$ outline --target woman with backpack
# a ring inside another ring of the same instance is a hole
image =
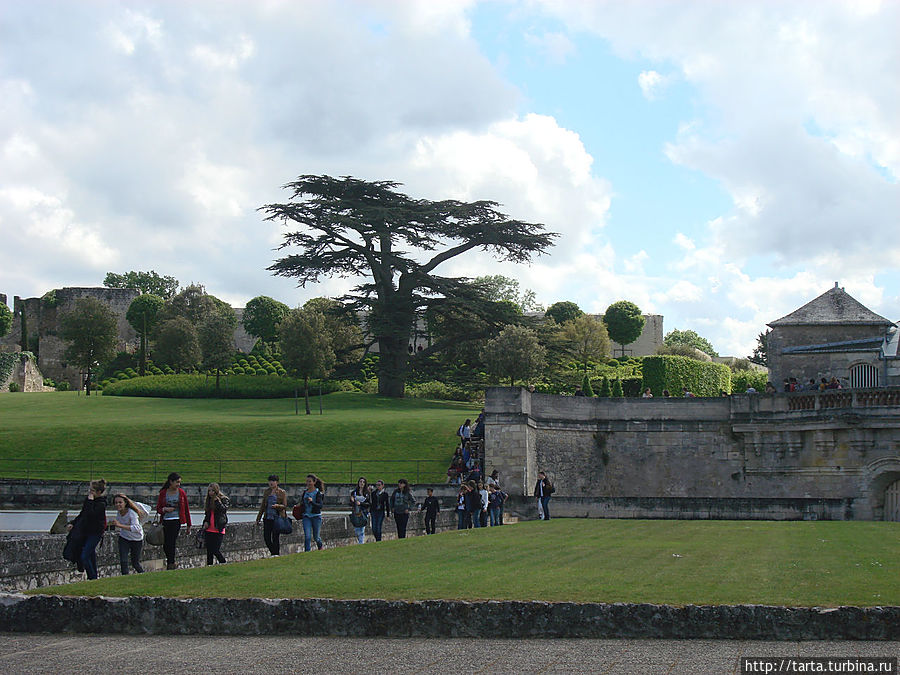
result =
[[[365,543],[365,529],[368,522],[368,517],[370,505],[370,493],[368,484],[365,477],[359,477],[356,488],[351,491],[349,499],[352,511],[351,516],[351,520],[359,544]]]
[[[205,501],[205,512],[203,524],[203,528],[207,553],[207,566],[212,565],[214,557],[221,565],[227,561],[221,551],[221,547],[227,522],[227,511],[230,505],[228,497],[222,493],[217,483],[210,483]]]
[[[102,539],[106,526],[106,499],[103,495],[107,485],[104,479],[90,481],[89,491],[83,502],[82,508],[78,515],[66,528],[70,531],[74,531],[82,540],[78,561],[87,574],[87,579],[97,579],[99,575],[96,558],[96,548]]]
[[[398,488],[392,493],[390,501],[390,507],[393,514],[397,530],[398,539],[406,538],[406,533],[409,516],[409,512],[416,507],[416,501],[411,491],[407,480],[402,478],[398,480]]]

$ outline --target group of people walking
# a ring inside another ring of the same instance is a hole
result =
[[[467,529],[491,526],[492,527],[503,525],[503,507],[509,496],[501,487],[499,483],[499,472],[495,469],[486,481],[469,479],[461,483],[457,498],[456,508],[458,529]]]
[[[365,477],[359,477],[355,488],[350,492],[349,499],[351,510],[351,521],[357,538],[357,542],[361,544],[365,542],[365,529],[371,522],[371,530],[376,542],[381,541],[383,536],[383,526],[386,519],[393,518],[397,529],[397,537],[401,539],[406,538],[409,516],[412,511],[425,509],[426,534],[433,534],[435,530],[435,522],[439,506],[432,489],[428,488],[428,496],[422,505],[418,504],[406,479],[399,479],[397,487],[388,495],[383,480],[378,480],[374,485],[370,485]]]

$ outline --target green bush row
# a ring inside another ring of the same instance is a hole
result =
[[[103,389],[103,395],[176,398],[292,398],[297,390],[302,396],[304,384],[302,380],[277,376],[248,376],[244,375],[221,377],[219,391],[215,386],[216,380],[215,376],[181,374],[179,375],[157,375],[133,378],[109,383]],[[343,389],[341,382],[321,381],[322,393],[331,393]],[[319,392],[320,381],[310,381],[311,392]]]
[[[766,372],[760,372],[753,370],[740,370],[732,373],[731,377],[732,393],[745,393],[749,387],[753,387],[758,393],[764,393],[768,376]]]
[[[731,393],[731,370],[723,364],[700,361],[681,356],[663,355],[645,357],[643,361],[643,387],[650,387],[654,396],[660,396],[665,388],[674,396],[680,396],[684,387],[697,396],[718,396],[721,391]]]
[[[479,391],[475,391],[458,386],[450,385],[437,381],[431,381],[420,383],[407,385],[405,389],[405,396],[413,398],[440,400],[448,400],[468,402],[476,401],[483,397],[483,390]]]

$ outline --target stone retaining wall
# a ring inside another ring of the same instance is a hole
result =
[[[900,607],[793,608],[772,606],[676,606],[644,604],[623,604],[520,602],[404,601],[308,599],[205,599],[72,597],[13,594],[0,596],[0,627],[7,631],[45,633],[252,635],[454,638],[610,638],[804,640],[900,640]]]
[[[66,535],[42,535],[0,539],[0,591],[15,591],[39,588],[82,580],[84,576],[76,571],[74,564],[62,558]],[[269,555],[262,539],[262,528],[250,523],[235,523],[227,525],[222,551],[227,560],[234,562],[263,558]],[[356,544],[355,532],[347,516],[325,516],[320,534],[327,548]],[[97,550],[100,577],[120,575],[117,535],[108,532]],[[195,547],[194,532],[189,536],[181,535],[177,541],[177,560],[180,567],[197,567],[206,565],[206,551]],[[164,569],[164,556],[162,548],[149,545],[145,542],[142,553],[142,564],[147,572]],[[294,522],[294,533],[281,536],[281,552],[286,554],[304,551],[302,524]],[[424,535],[423,513],[416,512],[410,514],[407,537]],[[456,528],[456,518],[452,510],[438,513],[436,527],[438,531]],[[396,530],[392,520],[385,520],[383,539],[396,539]],[[367,542],[373,541],[370,528],[367,528]]]

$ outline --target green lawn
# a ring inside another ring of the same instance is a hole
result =
[[[766,604],[799,606],[900,605],[900,523],[877,522],[658,521],[558,519],[546,523],[538,521],[499,528],[447,533],[199,569],[109,578],[52,588],[52,592],[70,595],[209,597],[275,597],[422,599],[497,599],[594,602],[639,602],[676,604]]]
[[[456,442],[455,432],[462,420],[478,413],[474,404],[388,399],[371,395],[343,392],[323,396],[324,415],[318,415],[318,399],[311,401],[315,413],[306,417],[301,400],[299,416],[294,414],[294,399],[212,400],[79,396],[72,392],[1,395],[0,403],[0,477],[85,480],[93,476],[118,481],[144,480],[161,481],[169,471],[180,471],[186,483],[223,482],[262,482],[270,472],[280,473],[283,482],[296,482],[310,472],[320,473],[327,482],[353,482],[360,474],[379,475],[390,482],[403,475],[413,482],[442,481]]]

